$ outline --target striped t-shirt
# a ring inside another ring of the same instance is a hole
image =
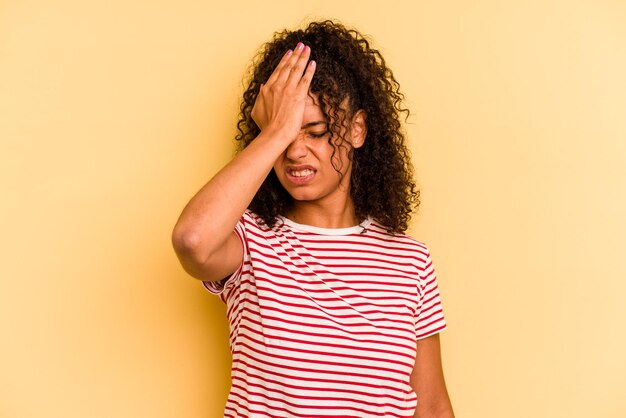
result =
[[[203,282],[207,290],[220,296],[227,305],[232,357],[232,382],[224,413],[224,417],[307,417],[413,417],[418,399],[409,382],[415,359],[417,340],[434,334],[446,328],[435,274],[429,252],[425,245],[405,235],[391,235],[375,220],[369,219],[355,227],[330,229],[298,224],[283,217],[270,229],[256,214],[246,211],[234,229],[243,244],[244,255],[242,264],[234,274],[220,282]]]

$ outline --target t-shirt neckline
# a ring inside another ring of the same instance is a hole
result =
[[[297,223],[281,215],[278,218],[286,225],[287,225],[293,229],[312,233],[322,235],[334,235],[338,236],[343,235],[357,234],[361,233],[370,226],[372,219],[368,217],[358,225],[342,228],[325,228],[302,224]]]

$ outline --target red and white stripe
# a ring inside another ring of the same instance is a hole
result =
[[[244,259],[238,271],[222,282],[203,282],[207,290],[220,296],[226,304],[230,328],[230,345],[233,358],[231,388],[224,412],[224,417],[307,417],[413,417],[418,398],[408,383],[415,359],[415,341],[446,329],[436,277],[429,252],[425,245],[405,235],[391,235],[377,222],[370,219],[353,228],[327,229],[297,224],[285,218],[270,230],[254,212],[246,211],[235,228],[244,248]]]

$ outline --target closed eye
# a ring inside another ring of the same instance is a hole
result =
[[[308,135],[314,138],[320,138],[325,137],[328,133],[328,131],[325,131],[321,132],[309,132]]]

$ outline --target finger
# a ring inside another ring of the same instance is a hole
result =
[[[311,52],[310,46],[305,46],[297,58],[297,60],[291,70],[287,83],[293,86],[297,86],[302,78],[308,63]]]
[[[285,84],[289,79],[306,48],[302,42],[299,42],[294,49],[293,53],[290,58],[286,61],[284,66],[281,71],[277,76],[276,82]],[[299,73],[302,75],[302,72]]]
[[[298,87],[299,92],[308,92],[310,87],[311,82],[316,69],[316,61],[311,60],[308,64],[304,73],[299,82]]]
[[[278,64],[268,79],[265,84],[271,85],[273,83],[277,80],[281,72],[285,66],[289,61],[293,53],[293,52],[290,48],[283,56]]]

